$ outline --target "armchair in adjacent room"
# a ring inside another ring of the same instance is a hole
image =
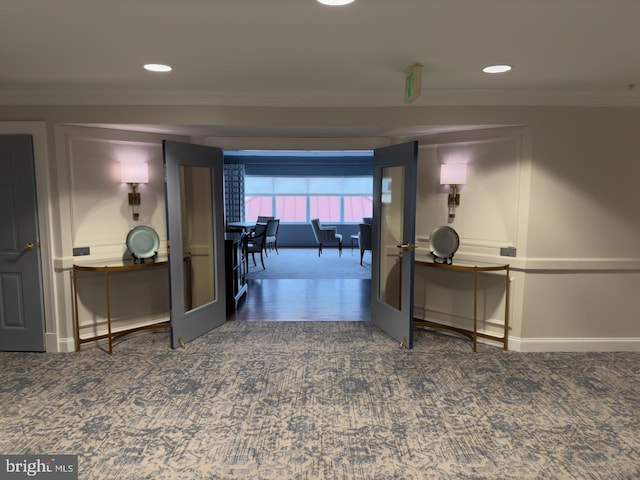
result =
[[[318,256],[322,255],[323,244],[338,243],[339,255],[342,255],[342,235],[337,233],[337,226],[323,226],[318,219],[312,219],[311,223],[315,239],[319,245]]]
[[[358,241],[360,252],[360,265],[363,265],[363,260],[364,254],[366,250],[372,251],[372,237],[371,224],[367,223],[360,223],[359,226],[359,232]]]
[[[275,249],[276,253],[279,254],[277,246],[277,242],[280,219],[272,219],[267,221],[266,236],[266,246],[270,252],[273,249]]]

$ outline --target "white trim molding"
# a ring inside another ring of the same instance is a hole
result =
[[[640,337],[619,338],[517,338],[509,336],[509,349],[520,352],[614,352],[619,351],[636,352],[640,352]]]
[[[50,352],[66,353],[75,352],[75,338],[60,338],[58,339],[56,334],[47,334],[47,351]],[[52,344],[52,348],[50,350],[49,346],[50,342],[54,342]]]

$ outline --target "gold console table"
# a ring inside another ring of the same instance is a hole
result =
[[[469,337],[473,342],[473,351],[477,352],[477,337],[484,338],[502,343],[504,351],[508,350],[509,318],[510,271],[510,264],[493,264],[476,262],[460,261],[456,261],[452,264],[438,263],[434,262],[431,257],[416,257],[415,262],[418,265],[424,265],[428,267],[473,273],[473,326],[472,330],[431,321],[418,319],[414,319],[414,326],[446,329]],[[495,271],[504,271],[506,276],[505,287],[505,303],[504,330],[502,336],[493,335],[477,331],[477,299],[478,277],[478,272],[492,272]]]
[[[142,326],[128,328],[114,332],[112,326],[110,298],[110,274],[119,272],[130,271],[168,266],[168,261],[165,256],[163,260],[149,261],[148,259],[146,263],[135,263],[131,261],[108,262],[98,265],[73,265],[72,275],[74,295],[74,306],[76,351],[80,351],[82,344],[104,339],[108,339],[108,353],[112,355],[113,349],[113,341],[119,337],[137,331],[162,327],[170,327],[170,322],[165,320],[159,321]],[[78,303],[78,272],[103,272],[105,292],[107,325],[107,333],[81,338],[80,335],[80,327]],[[187,255],[185,258],[185,276],[187,280],[185,287],[187,292],[187,303],[191,297],[190,292],[190,259]]]

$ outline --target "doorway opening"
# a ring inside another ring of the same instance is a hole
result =
[[[361,321],[370,319],[371,251],[367,250],[361,255],[359,240],[359,224],[372,217],[373,173],[373,150],[361,151],[225,151],[225,195],[227,228],[236,228],[239,222],[251,233],[251,223],[270,218],[278,220],[276,239],[265,244],[264,251],[249,253],[247,267],[248,296],[233,316],[235,320],[320,321]],[[342,238],[342,250],[336,242],[319,247],[310,222],[317,217],[323,224],[333,226]]]

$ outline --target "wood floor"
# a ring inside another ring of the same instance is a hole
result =
[[[370,321],[370,279],[263,279],[261,280],[248,280],[248,293],[240,303],[237,311],[228,320],[246,321]]]

